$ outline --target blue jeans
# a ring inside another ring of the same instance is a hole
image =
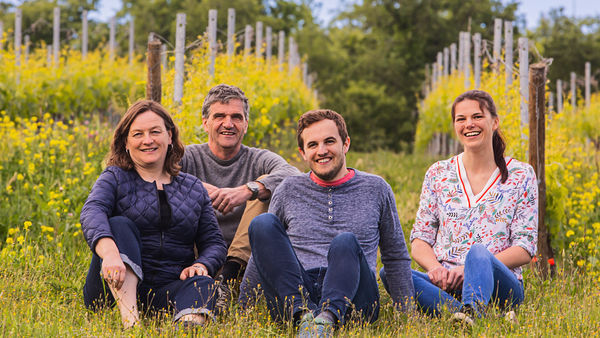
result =
[[[352,311],[358,311],[363,318],[371,322],[377,319],[379,310],[379,295],[375,273],[370,269],[363,252],[354,234],[348,232],[337,235],[330,244],[327,259],[328,267],[315,268],[306,271],[298,259],[283,225],[274,214],[262,214],[253,219],[249,229],[249,235],[253,258],[260,278],[271,316],[277,320],[297,319],[303,311],[310,310],[316,314],[327,309],[334,314],[341,325],[350,315]]]
[[[426,273],[412,270],[413,281],[415,288],[417,304],[422,311],[429,314],[438,315],[444,306],[451,312],[460,311],[464,305],[468,305],[475,310],[478,315],[482,314],[485,308],[490,301],[496,302],[500,307],[507,307],[516,306],[524,301],[524,291],[522,281],[518,280],[512,271],[490,253],[484,245],[474,244],[468,253],[465,260],[464,278],[462,289],[449,292],[444,291],[432,283]],[[380,275],[387,291],[388,288],[385,277],[385,271],[381,268]]]
[[[211,277],[201,276],[196,276],[182,280],[176,279],[165,285],[151,285],[144,282],[142,270],[143,262],[141,258],[141,244],[139,231],[134,222],[124,216],[116,216],[109,219],[112,234],[123,262],[130,267],[139,280],[137,291],[139,301],[146,309],[155,310],[174,310],[174,321],[187,314],[198,313],[209,314],[214,308],[214,282]],[[106,283],[101,275],[102,259],[94,253],[83,289],[84,303],[87,308],[97,310],[104,305],[111,306],[115,303],[114,299]]]

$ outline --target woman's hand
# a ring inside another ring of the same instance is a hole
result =
[[[447,281],[447,286],[449,291],[455,290],[462,286],[462,284],[464,280],[464,266],[457,266],[457,267],[450,269]]]
[[[440,265],[440,266],[434,268],[428,271],[427,270],[427,274],[432,283],[440,288],[445,291],[447,290],[448,282],[449,270],[444,267]]]
[[[102,265],[101,270],[103,278],[113,287],[117,290],[120,290],[125,280],[126,268],[122,260],[118,249],[112,238],[106,237],[99,239],[95,248],[96,252],[101,259],[102,257]]]
[[[126,268],[122,260],[119,255],[110,255],[104,258],[102,262],[102,274],[105,280],[117,290],[120,290],[124,282],[126,273]]]
[[[190,277],[192,277],[196,275],[201,276],[209,276],[206,266],[200,263],[194,263],[193,265],[186,268],[181,272],[180,277],[181,280],[184,280]]]

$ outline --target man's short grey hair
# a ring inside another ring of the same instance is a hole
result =
[[[202,108],[202,119],[208,119],[210,112],[210,106],[216,102],[219,102],[223,104],[228,104],[232,100],[237,99],[242,102],[243,106],[244,115],[247,122],[249,119],[249,107],[248,100],[243,91],[239,88],[235,86],[231,85],[224,84],[220,84],[210,89],[207,95],[204,100]]]

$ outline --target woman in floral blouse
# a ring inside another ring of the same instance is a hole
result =
[[[505,144],[499,130],[499,120],[492,97],[484,91],[471,90],[457,97],[452,106],[453,125],[458,138],[464,147],[464,152],[447,160],[437,162],[428,169],[424,180],[419,208],[411,235],[412,257],[427,273],[412,271],[418,305],[424,312],[437,313],[443,305],[455,312],[453,318],[472,325],[472,316],[480,316],[491,301],[502,307],[519,305],[524,299],[521,266],[528,263],[536,253],[538,213],[538,197],[536,176],[531,165],[504,156]]]

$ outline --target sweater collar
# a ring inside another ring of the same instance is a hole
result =
[[[336,187],[341,185],[351,180],[355,175],[355,169],[351,168],[346,168],[348,169],[348,173],[343,177],[339,179],[332,182],[328,182],[324,181],[319,178],[311,171],[309,174],[309,178],[316,184],[322,187]]]
[[[234,157],[228,160],[223,160],[219,158],[211,151],[209,145],[208,147],[208,143],[203,144],[206,148],[206,152],[210,158],[218,164],[222,166],[228,166],[236,162],[244,153],[248,151],[246,146],[242,144],[239,151],[238,152]]]

